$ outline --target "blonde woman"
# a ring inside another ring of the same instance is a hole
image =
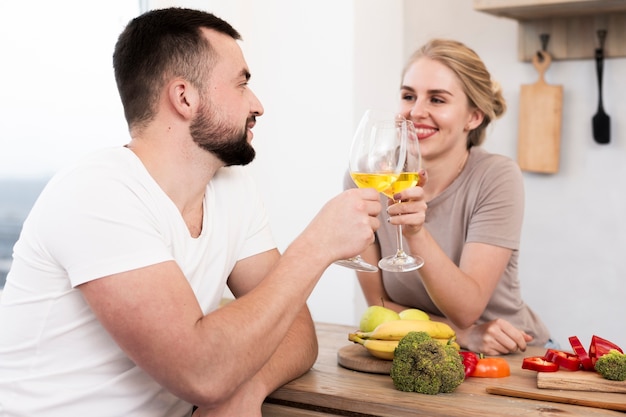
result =
[[[425,264],[419,271],[398,273],[383,271],[372,273],[358,272],[358,278],[368,305],[380,304],[383,299],[385,306],[397,310],[412,307],[426,311],[433,319],[447,322],[456,330],[458,343],[466,349],[493,355],[525,350],[527,345],[546,345],[549,341],[549,332],[541,320],[521,298],[518,274],[518,260],[524,205],[524,193],[522,175],[516,163],[507,157],[489,153],[479,146],[485,141],[486,127],[505,112],[506,106],[500,89],[477,54],[461,42],[436,38],[427,43],[411,56],[403,72],[400,90],[400,112],[415,125],[428,178],[424,185],[406,190],[395,196],[396,204],[390,201],[387,212],[381,214],[382,225],[376,234],[376,242],[362,255],[365,260],[374,264],[382,257],[395,252],[395,226],[402,223],[406,250],[425,259]],[[352,187],[350,178],[346,178],[346,188]]]

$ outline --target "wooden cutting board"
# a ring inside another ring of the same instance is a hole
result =
[[[539,51],[544,59],[540,60],[537,54],[533,55],[532,63],[539,73],[539,80],[533,84],[521,86],[518,128],[518,163],[522,170],[541,173],[558,173],[559,163],[562,111],[563,86],[557,85],[551,85],[545,82],[544,75],[552,60],[550,55],[544,51]]]
[[[595,393],[595,396],[589,392],[537,389],[521,389],[517,387],[493,386],[488,386],[485,391],[490,394],[500,395],[518,398],[552,402],[577,405],[605,409],[621,411],[626,411],[626,400],[622,394],[610,393]]]
[[[621,411],[626,411],[626,396],[621,388],[626,388],[626,382],[607,381],[595,372],[575,371],[577,372],[559,371],[557,372],[537,372],[536,378],[528,378],[512,380],[503,379],[490,381],[486,389],[488,393],[493,394],[528,399],[586,406],[591,407]]]
[[[354,344],[347,345],[339,349],[337,355],[338,364],[348,369],[363,372],[382,374],[388,374],[390,373],[392,361],[376,358],[369,353],[366,348],[359,344],[353,343]]]
[[[604,378],[596,372],[577,371],[575,372],[557,371],[559,372],[539,372],[537,376],[537,388],[556,389],[578,391],[610,392],[613,393],[626,393],[626,381],[612,381]],[[626,395],[623,402],[626,403]]]

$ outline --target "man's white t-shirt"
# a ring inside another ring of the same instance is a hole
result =
[[[20,238],[14,248],[14,260],[0,302],[0,416],[184,416],[190,414],[191,406],[166,391],[124,354],[100,324],[76,287],[83,283],[109,275],[172,260],[176,261],[187,278],[205,314],[218,307],[229,275],[238,260],[275,248],[266,212],[255,184],[244,167],[221,168],[206,188],[202,231],[200,237],[192,238],[178,209],[153,179],[133,152],[123,146],[96,152],[53,178],[42,193],[24,224]],[[207,379],[221,376],[207,374]]]

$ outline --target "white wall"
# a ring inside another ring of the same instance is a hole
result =
[[[507,114],[492,127],[485,148],[515,158],[517,147],[517,116],[520,85],[534,83],[538,76],[531,64],[517,61],[517,22],[473,11],[470,1],[371,1],[299,3],[300,12],[284,11],[282,20],[275,17],[275,4],[289,2],[277,1],[254,2],[254,25],[242,27],[248,45],[259,38],[271,42],[246,48],[254,72],[260,74],[252,84],[266,104],[267,115],[261,123],[256,146],[260,148],[259,176],[268,177],[267,188],[276,232],[283,246],[289,242],[328,197],[338,190],[346,148],[356,116],[367,106],[394,105],[402,64],[412,50],[433,36],[451,37],[464,41],[479,53],[496,79],[502,84],[509,107]],[[560,173],[552,175],[524,174],[527,200],[520,264],[524,298],[545,320],[557,341],[567,348],[569,335],[578,335],[585,344],[594,333],[626,346],[626,326],[621,319],[626,317],[626,264],[620,251],[626,249],[626,196],[617,181],[626,171],[625,113],[624,104],[626,59],[610,59],[605,64],[605,106],[612,117],[612,143],[607,146],[596,145],[591,138],[591,118],[595,111],[597,92],[594,64],[591,60],[554,62],[546,75],[548,82],[564,85],[563,129]],[[353,272],[331,266],[309,300],[315,319],[356,325],[365,305]],[[291,179],[291,186],[274,178],[269,167],[289,167],[294,163],[316,180],[307,182]],[[317,117],[321,105],[338,130],[328,134]],[[292,120],[293,128],[276,128],[274,116]],[[297,137],[285,132],[297,131],[296,123],[308,126]],[[276,75],[267,86],[258,85],[266,79],[268,70]],[[276,158],[285,145],[291,159]],[[296,31],[289,37],[281,33],[285,26]],[[324,153],[326,157],[321,167],[314,158]],[[346,124],[341,116],[351,115],[353,124]],[[292,48],[288,58],[283,52]]]
[[[244,36],[242,45],[253,74],[251,86],[265,106],[266,114],[259,119],[254,136],[259,158],[253,164],[263,189],[279,246],[284,249],[299,233],[326,200],[340,191],[350,138],[360,112],[368,106],[394,106],[402,64],[411,51],[432,36],[446,36],[464,41],[478,52],[503,87],[510,111],[492,127],[485,148],[515,158],[519,85],[536,82],[537,74],[531,64],[517,61],[516,22],[472,11],[471,1],[445,0],[320,0],[313,2],[286,0],[152,0],[150,6],[180,5],[210,10],[230,21]],[[620,252],[626,248],[626,195],[617,181],[626,174],[625,108],[626,84],[626,58],[608,60],[605,66],[605,106],[612,120],[612,144],[597,146],[591,139],[591,118],[595,111],[597,91],[593,61],[589,60],[554,62],[547,74],[547,81],[564,85],[563,129],[560,173],[553,175],[525,174],[526,210],[520,265],[525,300],[541,314],[562,346],[568,347],[567,336],[577,334],[585,344],[594,333],[626,346],[626,302],[626,262]],[[103,29],[93,15],[104,11],[75,0],[51,3],[38,0],[35,10],[56,17],[42,26],[30,27],[23,33],[11,30],[10,19],[2,17],[2,51],[13,65],[0,67],[3,80],[10,82],[10,99],[0,104],[4,129],[0,136],[0,165],[22,158],[45,161],[53,147],[65,149],[58,162],[78,148],[82,151],[105,143],[122,143],[125,131],[109,64],[115,36],[107,34],[104,40],[84,44]],[[352,271],[331,265],[310,298],[310,306],[316,320],[356,325],[365,305]],[[86,22],[79,24],[66,17],[70,3],[73,11]],[[42,55],[35,68],[25,64],[33,54]],[[73,30],[54,32],[65,24],[74,24]],[[85,60],[90,53],[101,58],[97,61]],[[2,9],[0,15],[16,16]],[[62,141],[69,134],[73,140]]]
[[[8,0],[0,2],[0,78],[3,82],[0,95],[0,177],[46,178],[79,155],[99,147],[125,143],[120,136],[126,135],[127,129],[113,76],[112,57],[114,43],[127,21],[138,13],[137,3],[126,0],[108,0],[108,4],[73,0]]]
[[[471,1],[375,0],[292,2],[284,0],[240,1],[249,5],[241,9],[244,19],[234,21],[245,35],[244,48],[254,73],[253,86],[265,104],[267,113],[257,125],[256,145],[260,155],[256,165],[269,199],[268,205],[280,244],[284,249],[328,197],[339,191],[349,139],[359,113],[369,106],[394,106],[403,62],[413,50],[431,37],[451,37],[465,42],[479,53],[496,79],[502,84],[509,108],[505,116],[492,126],[485,148],[516,158],[518,105],[520,85],[534,83],[538,76],[532,64],[517,61],[517,22],[473,11]],[[626,59],[609,59],[605,65],[605,106],[612,119],[612,143],[603,147],[592,142],[591,119],[596,107],[597,87],[593,60],[554,62],[546,74],[547,82],[565,86],[560,173],[549,175],[525,173],[526,207],[520,262],[520,272],[525,300],[544,318],[556,340],[567,349],[569,336],[578,335],[585,344],[594,333],[626,346],[626,302],[626,262],[619,251],[626,250],[626,195],[617,180],[626,174],[625,111],[624,107]],[[365,305],[353,272],[331,265],[309,300],[315,319],[355,325]],[[307,181],[286,173],[293,169],[306,174]]]
[[[626,192],[620,181],[626,173],[626,102],[622,99],[626,93],[626,58],[606,60],[604,71],[604,105],[611,117],[611,144],[597,145],[591,136],[591,119],[597,107],[597,85],[594,60],[554,61],[546,74],[547,83],[564,85],[560,169],[555,175],[525,173],[526,209],[520,256],[520,273],[524,298],[545,320],[557,341],[564,347],[569,347],[568,336],[578,335],[584,343],[595,333],[626,347],[626,258],[623,254],[626,248]],[[473,47],[486,63],[494,78],[502,84],[509,108],[504,117],[496,122],[485,144],[486,149],[516,158],[520,84],[536,83],[538,75],[531,63],[517,62],[517,23],[511,19],[499,18],[473,11],[470,1],[442,0],[429,3],[406,0],[408,20],[414,19],[416,25],[406,27],[407,53],[433,36],[456,38]]]

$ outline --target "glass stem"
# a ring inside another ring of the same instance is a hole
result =
[[[397,225],[396,229],[397,233],[397,249],[396,258],[403,258],[407,256],[404,252],[403,247],[403,242],[402,227],[401,225]]]

